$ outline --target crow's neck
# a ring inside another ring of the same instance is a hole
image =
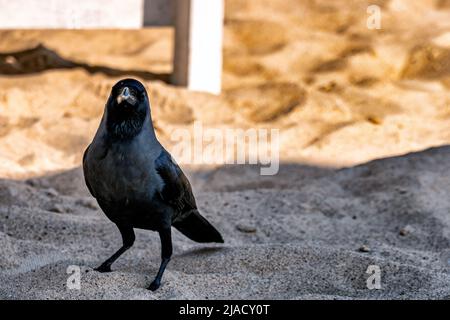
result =
[[[106,113],[106,126],[109,136],[115,140],[128,140],[136,137],[143,129],[150,133],[154,135],[154,128],[153,130],[152,120],[149,112],[141,111],[117,112],[113,112]]]

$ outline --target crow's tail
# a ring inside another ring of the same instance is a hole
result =
[[[215,242],[219,243],[223,243],[224,241],[221,235],[218,230],[209,223],[198,211],[199,210],[194,209],[184,214],[173,222],[173,226],[182,233],[189,238],[194,241],[202,243]]]

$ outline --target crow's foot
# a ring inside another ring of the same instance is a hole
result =
[[[96,271],[103,273],[111,272],[112,271],[110,266],[108,265],[103,265],[102,263],[102,265],[94,269]]]
[[[160,282],[155,280],[150,284],[151,285],[147,288],[152,291],[153,291],[157,290],[160,286]]]

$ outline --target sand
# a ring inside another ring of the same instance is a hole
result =
[[[279,299],[410,299],[450,298],[450,223],[448,189],[450,126],[450,5],[447,0],[376,1],[382,10],[382,30],[366,29],[367,1],[297,1],[227,0],[225,21],[223,93],[218,96],[194,92],[166,84],[170,73],[173,31],[169,28],[155,28],[138,31],[0,31],[0,299],[235,299],[256,298]],[[146,290],[159,265],[159,238],[154,232],[138,231],[135,246],[115,263],[112,274],[99,274],[92,269],[120,246],[120,237],[114,225],[107,220],[85,188],[80,167],[82,154],[97,128],[110,87],[120,78],[130,76],[143,80],[149,91],[157,134],[170,151],[174,146],[171,136],[175,129],[193,130],[193,124],[199,120],[205,128],[279,128],[281,168],[276,176],[261,177],[257,166],[190,165],[182,163],[192,182],[199,207],[224,235],[225,245],[199,245],[174,232],[174,254],[160,289],[154,293]],[[69,290],[66,285],[68,265],[81,267],[81,290]],[[366,283],[370,264],[381,267],[381,290],[369,290]]]
[[[450,249],[450,203],[446,192],[450,179],[441,173],[449,170],[450,148],[444,147],[402,157],[380,160],[349,169],[338,171],[288,164],[282,166],[279,177],[260,177],[258,168],[233,166],[205,172],[189,172],[196,192],[199,207],[205,216],[222,231],[225,245],[200,245],[189,240],[178,232],[174,232],[174,256],[166,272],[163,285],[157,292],[146,290],[159,265],[159,239],[156,233],[138,230],[136,245],[113,265],[114,272],[106,274],[95,272],[93,268],[120,246],[120,237],[116,229],[101,212],[89,195],[82,182],[82,172],[77,169],[60,174],[21,182],[6,180],[0,181],[2,202],[0,209],[2,251],[0,281],[0,297],[6,299],[220,299],[369,299],[450,298]],[[81,290],[67,290],[67,268],[71,265],[81,266]],[[367,267],[377,264],[381,271],[381,290],[367,289]],[[360,252],[364,245],[370,252]]]

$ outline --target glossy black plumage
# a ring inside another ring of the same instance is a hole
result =
[[[134,228],[140,228],[159,232],[162,246],[162,261],[158,274],[148,289],[154,290],[159,287],[162,275],[172,253],[171,226],[173,226],[192,240],[199,242],[223,242],[222,236],[199,212],[188,180],[180,168],[156,138],[151,119],[148,97],[143,85],[135,79],[123,79],[112,88],[111,94],[105,107],[105,111],[98,130],[92,142],[86,150],[83,159],[83,168],[86,184],[90,192],[97,200],[101,208],[109,219],[116,224],[123,238],[123,246],[96,270],[104,272],[110,271],[111,264],[134,243]]]

